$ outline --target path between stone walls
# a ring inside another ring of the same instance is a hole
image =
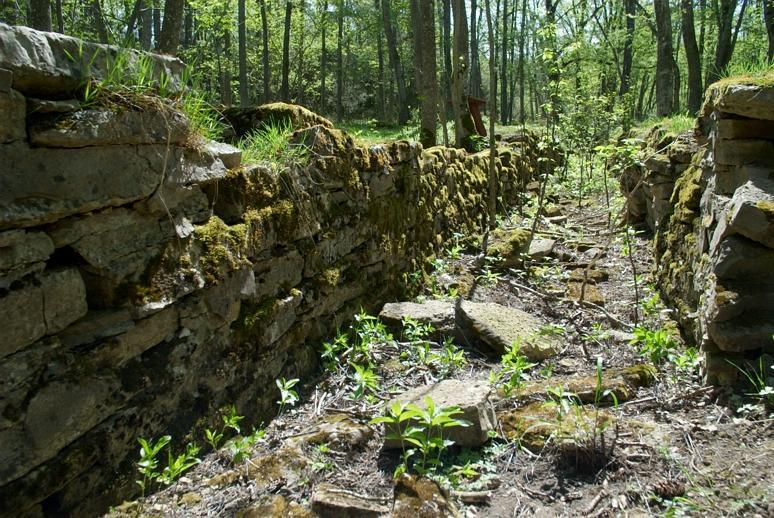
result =
[[[660,515],[670,510],[698,515],[767,515],[774,511],[770,460],[773,446],[771,422],[737,419],[719,404],[717,392],[701,385],[697,370],[668,360],[653,365],[632,342],[635,316],[632,263],[643,278],[639,287],[644,299],[653,295],[643,284],[651,265],[649,241],[633,236],[630,258],[619,231],[609,232],[603,200],[585,200],[579,209],[575,200],[554,199],[547,208],[537,238],[528,245],[518,227],[518,216],[506,221],[494,235],[492,253],[504,260],[483,263],[473,250],[451,247],[435,261],[435,271],[425,279],[427,288],[414,301],[385,304],[378,321],[362,314],[353,326],[369,339],[368,351],[377,380],[359,396],[358,376],[350,365],[363,360],[344,346],[328,355],[329,371],[298,386],[301,402],[271,421],[244,461],[233,462],[228,446],[205,456],[203,462],[166,490],[114,509],[109,516],[525,516],[610,516],[626,513]],[[445,468],[438,471],[437,482],[416,476],[418,455],[408,473],[392,478],[402,458],[401,442],[384,436],[399,429],[368,423],[396,400],[426,408],[426,395],[440,407],[457,405],[470,426],[447,429],[446,438],[455,442],[441,458]],[[525,362],[532,363],[519,387],[507,393],[508,374],[498,360],[515,341]],[[638,314],[642,325],[660,326],[678,339],[668,310],[651,299]],[[420,338],[424,324],[433,328]],[[563,412],[563,401],[573,403]]]

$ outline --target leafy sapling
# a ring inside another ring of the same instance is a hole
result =
[[[282,414],[286,406],[295,406],[299,399],[298,392],[292,389],[299,381],[299,379],[294,379],[286,380],[284,377],[274,381],[280,392],[280,398],[277,402],[279,409],[278,415]]]

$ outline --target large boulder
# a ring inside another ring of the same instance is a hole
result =
[[[553,335],[541,333],[544,324],[538,318],[518,309],[507,307],[494,303],[480,303],[463,301],[461,305],[461,314],[462,320],[466,325],[466,330],[493,349],[498,354],[502,355],[514,344],[519,344],[519,352],[532,361],[543,360],[557,355],[561,347],[561,341]]]
[[[333,128],[333,124],[327,119],[318,115],[303,106],[277,102],[258,106],[244,108],[240,107],[229,108],[223,111],[223,116],[233,129],[234,137],[242,138],[255,131],[272,126],[286,127],[292,130],[297,130],[319,125],[329,128]]]

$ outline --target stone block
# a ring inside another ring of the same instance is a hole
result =
[[[71,269],[48,271],[36,276],[35,282],[30,282],[19,288],[11,290],[0,298],[0,312],[4,319],[4,324],[0,329],[0,358],[22,349],[44,336],[60,331],[87,313],[85,286],[77,269]]]
[[[54,250],[54,246],[49,236],[42,232],[18,230],[0,232],[0,289],[7,289],[14,282],[31,273],[41,272],[45,267],[45,262]]]
[[[268,296],[274,296],[281,289],[289,289],[296,286],[301,282],[304,265],[304,259],[297,250],[291,249],[285,254],[262,262],[258,262],[254,264],[255,278],[255,294],[256,298],[262,298]]]
[[[59,333],[58,337],[65,347],[75,347],[91,343],[124,333],[133,328],[135,324],[127,309],[91,311],[83,318]]]
[[[11,71],[6,69],[0,68],[0,92],[9,92],[11,89],[13,81],[13,75]]]
[[[770,85],[738,84],[716,85],[711,88],[720,90],[714,108],[722,112],[735,114],[754,119],[774,120],[774,88]]]
[[[12,89],[7,91],[0,90],[0,116],[0,144],[19,140],[23,140],[27,138],[26,123],[26,102],[24,97],[18,92]]]
[[[0,177],[0,229],[16,226],[29,226],[52,222],[67,216],[110,206],[122,205],[147,197],[155,191],[162,179],[163,161],[150,162],[133,146],[113,146],[106,148],[56,149],[30,148],[23,144],[0,145],[0,163],[4,164]]]
[[[237,168],[241,165],[242,153],[240,149],[225,143],[209,140],[203,147],[204,151],[205,151],[214,157],[222,161],[226,168],[231,169]]]
[[[410,302],[386,303],[378,316],[384,323],[397,336],[401,336],[403,319],[407,317],[424,324],[430,324],[434,328],[433,339],[442,340],[444,336],[453,336],[457,334],[454,302],[438,300],[429,300],[421,304]]]
[[[396,402],[415,405],[421,408],[427,408],[425,398],[429,397],[437,408],[456,406],[463,412],[453,417],[471,422],[470,426],[461,426],[451,427],[444,430],[444,438],[454,441],[457,446],[475,448],[480,446],[489,440],[489,432],[496,429],[497,422],[493,406],[490,400],[491,390],[490,384],[485,381],[464,381],[449,379],[433,384],[413,388],[401,394],[387,404],[387,410]],[[385,440],[384,448],[395,449],[401,447],[401,440]],[[386,433],[399,431],[387,425]]]
[[[56,114],[60,115],[81,110],[82,106],[80,102],[76,99],[68,99],[64,100],[54,99],[44,99],[28,98],[28,110],[31,115],[46,114]]]
[[[39,31],[23,26],[11,26],[0,23],[0,68],[10,70],[13,74],[13,87],[23,93],[45,97],[51,95],[55,96],[73,92],[82,85],[85,77],[102,78],[109,68],[109,62],[119,51],[118,47],[86,42],[60,33]],[[179,79],[185,66],[180,60],[172,56],[145,53],[152,62],[157,75],[162,72],[171,78],[169,88],[174,91],[185,87]],[[132,69],[136,67],[141,53],[137,51],[122,49],[127,58],[127,68]]]
[[[374,497],[360,496],[348,490],[342,491],[329,484],[318,484],[312,493],[311,502],[311,508],[315,515],[320,517],[335,518],[374,518],[391,516],[391,504],[390,499],[378,500]]]
[[[36,146],[56,148],[77,148],[89,146],[133,145],[166,143],[181,144],[188,138],[190,131],[187,117],[174,110],[167,108],[162,110],[156,109],[148,109],[140,111],[128,109],[119,110],[101,109],[90,109],[77,111],[64,116],[55,117],[35,118],[29,129],[30,142]]]
[[[728,279],[752,281],[758,283],[771,281],[774,277],[774,271],[771,267],[774,263],[774,251],[744,237],[733,235],[722,240],[712,252],[713,270],[718,279]]]
[[[716,137],[722,139],[770,139],[774,134],[774,120],[738,119],[721,119],[716,122]]]
[[[716,164],[725,165],[743,166],[746,165],[759,165],[770,166],[774,165],[774,142],[766,140],[761,140],[750,139],[746,140],[723,140],[715,141],[713,149]]]
[[[121,365],[127,361],[140,355],[151,348],[173,337],[179,326],[179,312],[176,307],[170,306],[159,312],[136,322],[128,331],[107,340],[96,352],[99,358],[98,362],[113,367]]]
[[[479,303],[463,301],[460,307],[462,321],[466,326],[466,330],[493,349],[497,354],[502,355],[514,344],[519,344],[519,352],[532,361],[547,359],[558,354],[561,346],[559,339],[554,336],[541,336],[540,331],[543,325],[540,319],[518,309],[504,306],[493,303]]]

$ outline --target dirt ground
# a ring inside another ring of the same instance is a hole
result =
[[[774,516],[774,420],[761,415],[744,417],[729,406],[729,393],[701,385],[699,366],[680,369],[668,359],[659,364],[656,383],[640,389],[631,399],[606,409],[617,418],[613,451],[598,470],[581,469],[549,447],[533,453],[498,436],[478,451],[452,449],[444,455],[444,466],[471,466],[470,475],[439,477],[461,516],[513,517],[518,516]],[[531,378],[594,374],[599,357],[604,370],[647,362],[630,342],[636,317],[646,327],[670,329],[669,311],[658,304],[647,284],[651,264],[650,241],[643,235],[632,236],[630,255],[619,227],[609,230],[604,199],[587,200],[581,205],[556,199],[554,217],[543,220],[537,237],[556,239],[553,256],[524,270],[502,271],[497,278],[482,276],[474,255],[446,258],[435,276],[438,292],[463,284],[460,279],[476,279],[469,298],[520,308],[560,328],[563,347],[560,354],[531,369]],[[361,426],[362,436],[348,443],[295,443],[308,464],[300,474],[278,468],[255,467],[270,479],[261,480],[223,451],[207,454],[199,464],[171,487],[113,511],[113,515],[216,516],[258,516],[255,503],[277,494],[296,507],[273,507],[274,516],[302,516],[316,487],[328,483],[374,502],[389,502],[393,493],[393,472],[400,459],[397,453],[382,450],[383,430],[367,422],[381,412],[381,404],[407,388],[440,379],[442,373],[432,365],[400,363],[403,344],[388,342],[374,345],[381,383],[372,399],[352,400],[352,380],[344,367],[299,384],[300,403],[271,422],[249,455],[251,459],[275,455],[327,415],[344,415]],[[596,270],[605,270],[610,277],[595,284],[605,306],[580,303],[567,295],[567,276],[592,262]],[[450,374],[450,378],[484,380],[499,367],[499,360],[474,344],[461,344],[468,364]],[[497,403],[499,411],[518,404],[506,398]],[[633,267],[638,277],[639,302],[635,296]],[[518,215],[503,225],[518,225]]]

